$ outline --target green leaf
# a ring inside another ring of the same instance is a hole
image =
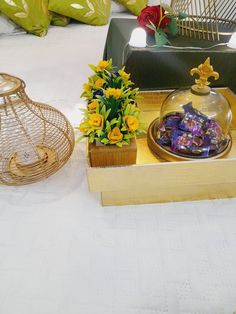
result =
[[[104,118],[106,113],[106,109],[105,105],[103,105],[100,111],[100,114],[104,116]]]
[[[178,17],[179,20],[182,20],[184,19],[189,15],[183,12],[179,12]]]
[[[117,126],[120,128],[122,123],[122,119],[120,115],[117,122]]]
[[[105,144],[105,145],[109,143],[109,140],[107,138],[103,138],[101,141],[101,143]]]
[[[122,147],[122,142],[119,142],[115,144],[119,147]]]
[[[111,126],[115,124],[117,124],[118,120],[115,118],[111,120],[110,123]]]
[[[130,140],[129,139],[125,139],[127,140],[122,141],[122,145],[129,145],[130,144]]]
[[[89,64],[89,66],[92,70],[96,72],[96,66],[92,65],[93,64]]]
[[[106,121],[111,111],[111,108],[107,110],[104,117],[105,119]]]
[[[169,33],[174,36],[178,33],[178,27],[176,19],[172,17],[170,23],[168,25],[168,33]]]
[[[157,47],[161,47],[166,44],[170,42],[169,41],[166,34],[163,31],[159,30],[160,31],[156,31],[155,34],[155,40]]]
[[[133,134],[127,133],[129,134],[125,134],[124,136],[124,139],[129,139],[134,137]]]
[[[80,136],[76,141],[76,142],[80,142],[83,138],[84,140],[84,135]]]
[[[98,137],[102,137],[100,136],[104,133],[103,132],[102,130],[97,130],[96,133]]]
[[[95,134],[93,133],[92,132],[89,136],[89,142],[92,143],[94,142],[95,138]]]
[[[111,131],[111,127],[109,121],[106,121],[106,129],[108,133]]]

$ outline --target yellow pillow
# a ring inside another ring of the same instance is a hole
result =
[[[49,10],[72,18],[84,23],[92,25],[103,25],[108,23],[110,12],[111,0],[49,0]]]
[[[138,16],[143,8],[147,6],[148,2],[148,0],[116,0],[116,1],[124,6],[132,13],[137,16]]]
[[[0,0],[0,11],[9,18],[28,32],[40,36],[46,35],[50,21],[50,16],[47,8],[48,4],[48,0]]]
[[[54,12],[51,12],[51,24],[55,26],[59,26],[63,27],[68,25],[70,22],[70,18],[66,16],[61,15]]]

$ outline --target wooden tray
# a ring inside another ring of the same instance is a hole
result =
[[[101,192],[102,205],[114,205],[137,204],[180,201],[210,199],[236,197],[236,95],[228,88],[217,89],[229,100],[233,114],[233,119],[231,127],[232,146],[230,152],[224,157],[217,159],[174,162],[167,162],[153,155],[148,147],[146,135],[137,139],[137,158],[136,165],[129,166],[98,168],[100,167],[90,167],[88,162],[87,172],[89,187],[91,192]],[[161,104],[165,98],[171,91],[157,91],[153,92],[142,92],[143,99],[139,101],[139,106],[142,111],[142,120],[144,121],[146,131],[152,121],[158,117]]]

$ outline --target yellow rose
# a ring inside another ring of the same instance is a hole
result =
[[[88,84],[86,82],[83,86],[83,88],[85,92],[89,92],[91,90],[91,86]]]
[[[96,129],[98,130],[103,128],[104,122],[104,117],[102,115],[95,113],[89,115],[89,120],[88,122],[91,127],[91,128]]]
[[[110,144],[114,144],[121,141],[123,138],[123,134],[121,133],[119,128],[118,127],[114,127],[108,134],[108,138],[110,142]]]
[[[87,105],[89,106],[87,106],[89,111],[95,111],[97,107],[98,105],[99,107],[99,103],[98,100],[93,100],[92,102]]]
[[[104,60],[103,60],[99,62],[96,68],[96,71],[99,72],[103,71],[108,68],[109,64],[109,62]]]
[[[136,118],[138,117],[132,116],[125,116],[123,119],[125,126],[128,130],[129,131],[135,131],[139,128],[139,124],[140,124],[138,119]]]
[[[86,125],[85,121],[82,121],[79,126],[79,131],[82,133],[86,133]]]
[[[125,83],[128,82],[129,78],[130,78],[130,74],[126,73],[123,69],[118,72],[122,78]]]
[[[94,84],[97,88],[101,88],[104,84],[105,82],[105,80],[104,80],[100,78],[96,80]]]
[[[105,92],[106,97],[107,99],[112,96],[113,97],[118,100],[120,98],[122,94],[122,90],[121,89],[113,88],[108,88]]]

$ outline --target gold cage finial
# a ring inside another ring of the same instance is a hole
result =
[[[203,64],[201,64],[196,68],[191,69],[190,74],[193,76],[195,74],[199,75],[199,79],[195,79],[195,83],[197,84],[192,86],[192,90],[193,90],[196,92],[203,94],[209,93],[210,89],[209,86],[211,83],[211,82],[207,80],[211,77],[212,77],[216,80],[220,79],[219,78],[219,73],[215,71],[214,71],[213,67],[210,63],[210,57],[208,57]]]

